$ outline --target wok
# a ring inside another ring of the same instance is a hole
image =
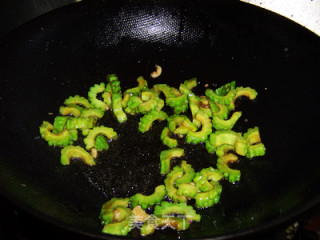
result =
[[[164,178],[160,175],[159,154],[164,148],[158,136],[165,123],[156,123],[148,133],[140,134],[137,130],[138,118],[129,117],[127,122],[119,126],[110,114],[104,118],[103,123],[118,130],[120,138],[110,144],[110,149],[101,155],[94,168],[74,161],[70,166],[62,166],[59,161],[60,149],[50,147],[39,136],[39,127],[43,120],[52,121],[66,97],[77,94],[85,96],[92,85],[105,81],[106,74],[117,73],[123,89],[136,86],[137,76],[145,76],[151,86],[156,83],[166,83],[177,88],[180,82],[195,76],[199,82],[197,93],[203,93],[205,83],[213,88],[236,79],[237,86],[250,86],[258,91],[258,98],[252,102],[245,100],[240,101],[237,106],[244,113],[234,129],[243,132],[250,127],[259,126],[262,140],[267,149],[266,156],[252,159],[241,159],[237,167],[242,173],[241,182],[233,185],[223,180],[223,192],[219,203],[212,208],[197,210],[202,216],[202,221],[191,225],[190,229],[178,234],[173,231],[157,231],[150,239],[174,239],[178,237],[185,239],[224,239],[242,237],[271,230],[294,220],[320,202],[320,163],[318,159],[319,122],[318,117],[318,89],[316,84],[319,77],[320,39],[302,27],[277,15],[237,1],[142,0],[122,1],[103,1],[85,1],[59,9],[35,19],[12,32],[1,40],[1,96],[0,139],[1,143],[0,166],[0,192],[6,198],[45,221],[89,237],[114,239],[118,238],[100,233],[102,227],[98,218],[101,205],[110,198],[130,196],[138,192],[150,194],[158,184],[162,184]],[[216,157],[207,153],[203,145],[184,144],[186,159],[198,172],[202,167],[215,166]],[[155,64],[162,65],[163,73],[159,78],[153,80],[148,77]],[[127,238],[137,238],[137,231],[133,231]]]

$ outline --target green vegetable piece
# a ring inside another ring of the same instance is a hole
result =
[[[139,131],[143,133],[149,130],[150,130],[151,127],[154,121],[158,120],[159,121],[164,121],[168,117],[166,113],[162,111],[152,110],[152,111],[142,117],[142,119],[141,117],[138,126],[139,124]]]
[[[205,146],[208,152],[212,154],[216,151],[216,147],[210,143],[210,138],[208,138],[205,142]]]
[[[198,128],[199,126],[200,128],[201,124],[198,120],[195,119],[196,114],[200,111],[205,112],[210,118],[212,115],[212,111],[210,107],[209,100],[204,96],[198,97],[200,96],[196,96],[192,93],[190,93],[188,94],[189,104],[190,110],[193,118],[193,122],[195,123]]]
[[[71,159],[80,159],[85,163],[90,166],[96,165],[95,164],[95,162],[93,158],[86,150],[79,146],[74,146],[70,145],[65,147],[61,150],[61,158],[60,160],[62,165],[69,165]]]
[[[220,157],[219,157],[217,161],[217,168],[223,173],[225,178],[229,180],[230,183],[234,183],[240,180],[241,174],[240,170],[232,169],[229,166],[230,163],[238,161],[238,157],[235,155],[231,153],[227,154]]]
[[[66,106],[61,106],[59,109],[60,114],[66,116],[66,115],[70,115],[75,117],[79,117],[81,114],[81,110],[82,112],[83,108],[77,105],[70,105]]]
[[[187,229],[190,227],[190,223],[183,217],[175,217],[170,216],[166,217],[157,218],[151,223],[146,223],[141,227],[140,232],[141,236],[145,236],[150,235],[154,233],[157,227],[163,227],[160,229],[163,229],[167,227],[169,227],[178,231],[182,231]]]
[[[131,206],[132,208],[137,206],[137,205],[141,206],[142,209],[147,209],[148,207],[152,207],[157,204],[160,203],[165,196],[166,194],[166,190],[164,185],[160,185],[156,187],[154,193],[148,196],[138,193],[131,197],[130,198]]]
[[[176,186],[178,186],[183,183],[190,183],[193,179],[196,173],[195,172],[191,165],[189,164],[188,164],[185,160],[181,162],[181,166],[184,171],[184,175],[176,180]]]
[[[176,181],[176,180],[182,177],[184,173],[183,169],[181,167],[175,166],[171,172],[169,172],[169,173],[164,181],[166,189],[167,189],[167,196],[171,199],[176,202],[186,202],[187,200],[186,196],[180,195],[177,192],[178,189],[175,187]]]
[[[113,110],[114,115],[120,124],[126,121],[127,119],[127,117],[125,113],[122,108],[122,102],[121,104],[122,98],[122,94],[120,93],[113,93],[111,97],[112,103],[111,102],[112,108],[112,112]]]
[[[243,112],[234,112],[229,120],[225,120],[219,117],[214,115],[212,118],[212,124],[215,129],[220,130],[227,130],[232,129],[235,124],[240,117],[241,117],[242,113]]]
[[[210,134],[209,139],[210,140],[206,144],[207,151],[211,153],[217,149],[219,147],[225,144],[230,145],[234,147],[236,153],[240,155],[245,156],[247,152],[247,145],[245,140],[241,133],[237,133],[231,130],[218,130]]]
[[[85,98],[78,95],[74,95],[76,96],[71,96],[67,99],[64,102],[65,105],[81,105],[86,108],[90,108],[94,107],[90,104],[89,100]]]
[[[264,145],[261,141],[261,139],[259,129],[258,127],[254,127],[254,128],[247,129],[249,130],[244,134],[244,139],[245,137],[247,145],[248,149],[247,152],[246,157],[251,158],[258,156],[262,156],[265,155],[266,149]]]
[[[96,127],[91,130],[84,140],[85,146],[86,144],[86,149],[89,150],[95,146],[96,144],[96,137],[99,135],[103,135],[107,137],[108,139],[112,140],[118,137],[118,134],[111,128],[100,126],[101,127]]]
[[[229,110],[230,111],[227,105],[216,103],[210,99],[208,100],[209,102],[210,108],[213,114],[213,116],[216,116],[221,118],[222,119],[227,119],[229,114]]]
[[[230,91],[231,90],[236,88],[236,82],[234,81],[231,82],[226,84],[220,87],[215,90],[215,93],[221,96],[223,96],[227,95]]]
[[[54,120],[52,132],[55,134],[59,134],[60,133],[64,130],[66,123],[68,119],[68,117],[64,116],[56,116]]]
[[[186,219],[189,221],[193,221],[200,222],[201,218],[202,217],[198,214],[196,212],[193,208],[192,206],[188,206],[187,204],[183,203],[178,203],[166,202],[162,201],[160,205],[155,206],[154,211],[154,215],[159,217],[164,215],[175,214],[180,214],[185,215]]]
[[[122,207],[127,208],[127,207],[129,203],[129,198],[111,198],[110,200],[103,204],[101,210],[100,215],[101,223],[105,225],[110,223],[113,222],[114,218],[114,210],[118,207]]]
[[[193,180],[196,185],[201,191],[206,192],[212,190],[214,187],[213,183],[216,182],[217,182],[223,178],[223,175],[217,170],[212,167],[208,167],[210,168],[205,168],[196,174]]]
[[[257,96],[257,91],[249,87],[237,87],[236,89],[236,93],[233,99],[230,103],[231,108],[234,109],[235,107],[235,102],[238,97],[244,96],[250,99],[250,100],[254,100]]]
[[[101,97],[103,98],[103,102],[107,103],[106,104],[106,109],[104,110],[109,110],[111,108],[112,104],[112,93],[110,88],[110,91],[105,91],[107,92],[102,93]],[[110,86],[110,84],[106,85],[109,86]],[[107,87],[106,88],[107,90]]]
[[[138,113],[139,113],[138,108],[138,106],[142,103],[144,102],[137,96],[131,96],[128,101],[127,106],[125,109],[125,112],[129,114],[134,115]]]
[[[200,192],[196,194],[194,198],[195,200],[195,204],[197,208],[205,208],[212,207],[213,205],[218,203],[220,199],[220,195],[222,191],[222,186],[217,182],[213,182],[213,189],[207,192]]]
[[[91,103],[94,107],[103,111],[104,111],[109,108],[105,102],[101,100],[98,99],[97,96],[99,93],[103,93],[105,89],[105,82],[104,84],[103,82],[98,85],[99,84],[96,84],[90,88],[89,92],[88,93],[88,98]]]
[[[161,174],[167,174],[170,170],[170,163],[171,159],[176,158],[182,157],[184,154],[184,150],[179,148],[174,148],[167,150],[163,150],[160,154],[161,172]]]
[[[227,144],[224,144],[220,146],[216,149],[216,154],[219,158],[220,157],[229,153],[229,152],[233,152],[235,151],[235,147],[231,145]]]
[[[88,118],[99,118],[99,119],[103,117],[104,115],[104,111],[100,110],[102,109],[95,108],[91,108],[89,109],[84,109],[81,113],[81,117]]]
[[[191,183],[181,183],[178,188],[177,193],[178,195],[182,195],[188,198],[194,198],[199,191],[199,188],[193,184]]]
[[[104,233],[121,236],[126,236],[131,230],[134,222],[130,221],[131,212],[133,212],[128,208],[121,207],[117,207],[114,212],[114,216],[115,214],[118,218],[116,221],[105,225],[102,230],[103,234]]]
[[[130,222],[131,210],[127,207],[129,203],[129,198],[113,198],[107,202],[102,206],[100,214],[101,223],[105,225],[103,228],[102,232],[105,233],[116,235],[126,236],[131,229],[133,224],[134,223]]]
[[[197,86],[197,78],[192,78],[188,80],[186,80],[185,79],[184,84],[186,87],[187,88],[190,90]]]
[[[188,131],[186,135],[186,142],[188,143],[192,143],[196,144],[201,142],[205,142],[207,139],[209,134],[211,134],[212,130],[212,124],[210,119],[207,114],[202,111],[199,111],[196,115],[195,119],[199,121],[200,122],[202,126],[201,130],[196,132]]]
[[[148,84],[146,80],[141,76],[139,78],[138,76],[137,83],[138,81],[138,86],[134,88],[128,89],[125,91],[125,94],[133,95],[137,95],[142,91],[148,88]]]
[[[188,108],[188,98],[187,94],[181,94],[183,95],[172,97],[166,98],[166,105],[167,105],[173,108],[175,114],[180,114],[186,112],[186,111]]]
[[[173,98],[177,95],[174,94],[174,88],[172,88],[166,84],[155,84],[153,87],[153,89],[159,93],[162,92],[165,96],[167,98]]]
[[[236,90],[235,89],[231,89],[227,94],[223,96],[219,95],[216,93],[211,89],[206,89],[205,94],[208,98],[212,100],[216,103],[228,105],[228,107],[236,94]]]
[[[77,130],[69,130],[65,129],[61,132],[57,134],[55,134],[52,132],[51,132],[53,128],[52,124],[46,121],[43,121],[43,122],[39,129],[40,129],[40,134],[43,139],[47,141],[49,146],[59,146],[61,147],[73,144],[73,141],[76,141],[78,137],[77,132]]]
[[[67,122],[66,123],[66,129],[70,130],[81,129],[89,129],[94,127],[96,123],[97,119],[95,118],[91,118],[75,117],[73,118],[68,118]]]
[[[167,147],[173,148],[177,147],[178,143],[179,142],[175,139],[171,137],[172,133],[169,129],[168,127],[165,127],[162,132],[161,135],[161,139],[164,145],[169,146]]]
[[[109,149],[109,145],[106,138],[104,138],[106,137],[102,135],[98,135],[95,140],[95,144],[94,148],[98,150],[99,151],[107,150]]]
[[[114,116],[115,116],[119,123],[122,123],[126,121],[127,119],[127,117],[122,107],[122,95],[121,91],[120,82],[115,74],[109,74],[107,77],[108,82],[109,82],[112,94],[111,97],[111,105]]]
[[[144,91],[141,93],[141,97],[142,103],[141,102],[138,106],[138,111],[141,113],[145,114],[155,109],[158,105],[159,100],[159,96],[157,92],[155,91],[149,90],[151,91]]]

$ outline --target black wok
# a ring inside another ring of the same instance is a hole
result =
[[[237,107],[243,111],[243,116],[234,129],[243,132],[250,127],[259,126],[262,139],[268,151],[265,156],[250,160],[243,158],[237,166],[242,172],[241,182],[234,185],[224,182],[220,203],[211,208],[198,211],[202,216],[202,223],[193,223],[190,229],[178,234],[182,239],[207,238],[227,239],[268,231],[294,220],[320,202],[320,162],[318,158],[319,121],[318,116],[318,90],[316,84],[319,79],[320,39],[302,27],[277,15],[237,1],[192,1],[139,0],[128,1],[86,1],[68,6],[45,15],[24,25],[1,40],[0,47],[1,91],[0,142],[0,193],[10,201],[46,221],[87,236],[117,239],[100,233],[102,227],[98,218],[101,205],[110,198],[130,196],[138,192],[149,194],[164,180],[159,171],[159,152],[164,149],[158,136],[165,123],[156,123],[148,133],[139,134],[137,130],[138,119],[134,117],[119,126],[110,114],[104,118],[104,124],[118,130],[120,138],[110,144],[110,149],[100,157],[95,168],[76,162],[66,167],[59,163],[60,149],[50,147],[40,138],[38,128],[43,120],[52,121],[66,97],[77,94],[85,97],[91,85],[104,81],[107,73],[117,73],[123,89],[136,86],[136,78],[141,75],[146,77],[150,84],[163,83],[178,87],[180,82],[195,76],[200,83],[196,93],[202,93],[207,82],[211,88],[235,80],[238,86],[250,86],[260,93],[254,102],[240,101]],[[204,167],[215,166],[216,157],[206,153],[204,145],[185,145],[186,159],[198,170]],[[173,239],[179,236],[173,231],[158,231],[151,239]],[[162,66],[163,74],[155,81],[148,77],[156,63]],[[129,238],[137,238],[137,231],[133,231]]]

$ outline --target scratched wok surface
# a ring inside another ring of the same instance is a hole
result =
[[[60,149],[50,147],[40,138],[38,128],[44,120],[52,122],[64,100],[69,96],[78,94],[86,97],[90,86],[105,81],[106,74],[113,73],[118,75],[123,90],[137,85],[136,78],[143,75],[149,82],[150,87],[156,83],[166,83],[177,88],[182,81],[197,76],[200,85],[195,90],[197,94],[204,93],[206,83],[211,89],[236,79],[238,86],[250,86],[258,91],[258,98],[252,102],[242,99],[236,107],[244,113],[233,130],[245,132],[250,127],[259,126],[262,139],[267,149],[266,156],[252,159],[241,158],[236,168],[240,169],[242,174],[240,183],[233,185],[223,180],[223,190],[219,204],[209,209],[197,210],[202,216],[202,223],[193,223],[189,229],[178,234],[174,230],[158,231],[150,239],[173,239],[215,238],[224,239],[268,231],[290,222],[319,203],[320,162],[318,158],[319,133],[318,116],[318,92],[316,84],[319,79],[320,39],[300,26],[272,13],[235,1],[167,1],[163,0],[139,1],[85,1],[62,8],[33,20],[1,39],[0,141],[0,193],[17,205],[46,221],[89,237],[117,239],[100,233],[102,227],[98,218],[101,205],[112,197],[126,197],[138,193],[151,194],[156,186],[163,183],[164,177],[160,175],[159,152],[165,148],[158,137],[166,122],[156,122],[148,133],[142,134],[137,131],[139,117],[129,117],[126,123],[118,124],[109,111],[101,121],[105,126],[112,127],[119,133],[119,139],[110,143],[110,149],[99,156],[96,167],[89,167],[75,160],[70,166],[62,166],[59,161]],[[198,171],[204,167],[215,166],[217,156],[208,154],[203,145],[184,144],[182,140],[180,147],[185,148],[185,158]],[[149,76],[156,64],[162,65],[163,73],[159,78],[152,80]],[[137,238],[138,233],[135,229],[127,238]]]

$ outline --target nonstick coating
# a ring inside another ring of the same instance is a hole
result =
[[[160,175],[159,152],[165,148],[158,137],[165,123],[157,121],[149,132],[142,134],[137,131],[139,118],[130,116],[128,121],[120,126],[109,111],[103,119],[103,125],[114,128],[119,134],[119,139],[110,143],[110,150],[100,155],[94,168],[75,161],[69,166],[62,166],[59,161],[60,149],[50,147],[39,137],[39,127],[43,120],[52,122],[64,100],[69,96],[78,94],[86,97],[90,86],[104,81],[108,73],[116,73],[120,79],[122,89],[137,86],[137,76],[144,76],[151,86],[156,83],[165,83],[177,87],[186,79],[197,77],[199,82],[196,93],[202,94],[206,83],[211,89],[236,79],[238,86],[250,86],[258,91],[258,98],[252,102],[242,99],[236,107],[244,113],[234,129],[244,132],[250,127],[259,126],[262,140],[268,150],[265,156],[252,159],[241,158],[237,167],[242,174],[240,183],[234,185],[223,180],[223,190],[220,202],[212,208],[200,210],[202,221],[191,225],[190,229],[178,234],[173,231],[158,231],[149,239],[200,238],[220,238],[239,237],[268,230],[292,220],[319,203],[320,197],[319,179],[320,173],[319,149],[318,90],[316,84],[319,79],[320,42],[319,38],[303,28],[277,15],[237,1],[183,1],[148,0],[110,1],[86,1],[68,6],[31,21],[2,39],[0,46],[1,92],[0,98],[1,110],[0,190],[3,195],[18,205],[47,221],[77,232],[98,238],[111,237],[100,233],[102,227],[98,218],[101,205],[110,198],[131,196],[138,192],[150,194],[158,184],[162,184],[164,177]],[[184,144],[182,140],[180,147],[185,148],[185,159],[197,169],[216,165],[216,156],[207,153],[203,145]],[[162,66],[163,74],[157,79],[149,79],[156,63]],[[133,231],[128,237],[138,237],[138,231]]]

